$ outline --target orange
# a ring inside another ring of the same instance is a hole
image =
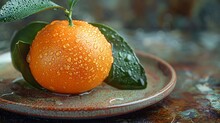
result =
[[[110,43],[106,40],[104,36],[99,30],[99,29],[87,23],[88,22],[73,20],[74,25],[70,27],[68,21],[62,20],[64,21],[54,21],[38,32],[31,46],[28,57],[28,60],[31,72],[38,83],[43,87],[51,91],[62,93],[67,93],[76,94],[91,90],[102,83],[104,79],[108,76],[113,62],[112,49]]]

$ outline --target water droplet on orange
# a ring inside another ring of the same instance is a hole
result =
[[[70,57],[66,59],[68,60],[66,61],[71,62],[72,60],[72,58]]]
[[[57,71],[57,74],[58,76],[61,75],[60,71]]]
[[[59,51],[57,53],[56,51],[56,56],[58,56],[62,53]]]

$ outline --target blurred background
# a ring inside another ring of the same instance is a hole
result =
[[[79,0],[78,4],[75,8],[73,14],[74,19],[84,20],[90,22],[103,23],[110,26],[119,32],[135,50],[139,50],[159,56],[169,62],[174,68],[177,74],[177,84],[173,92],[169,97],[148,109],[122,117],[121,121],[140,121],[171,122],[220,122],[219,113],[220,115],[220,40],[220,0]],[[10,40],[14,32],[22,28],[32,21],[40,20],[50,22],[55,19],[66,19],[63,12],[59,10],[49,10],[29,17],[25,19],[11,23],[0,23],[0,54],[5,51],[9,50]],[[52,0],[55,2],[64,6],[66,6],[66,0]],[[8,0],[0,0],[0,6],[1,6]],[[114,118],[110,121],[117,121],[118,118]],[[9,114],[9,118],[14,117]],[[3,117],[4,121],[8,119]]]
[[[220,53],[220,34],[220,0],[80,0],[74,10],[73,15],[74,19],[84,20],[90,22],[94,22],[103,23],[112,27],[118,31],[129,43],[135,49],[151,53],[161,57],[169,61],[181,60],[185,60],[186,56],[190,61],[190,55],[192,59],[193,57],[205,53]],[[64,13],[59,10],[49,10],[29,17],[23,20],[10,23],[0,23],[0,50],[7,49],[10,44],[10,40],[14,32],[32,21],[41,20],[50,22],[55,19],[65,19]],[[55,2],[64,6],[67,6],[63,0],[52,0]],[[0,0],[0,6],[1,6],[8,0]],[[175,56],[181,56],[177,60]]]

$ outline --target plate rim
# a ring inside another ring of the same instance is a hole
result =
[[[161,63],[167,67],[170,72],[170,75],[171,77],[169,81],[162,89],[158,90],[155,94],[148,97],[137,100],[130,102],[122,104],[115,105],[102,108],[84,109],[80,110],[81,111],[91,111],[104,110],[108,110],[116,108],[120,108],[135,105],[141,103],[143,103],[148,100],[151,99],[155,98],[163,94],[162,98],[154,102],[136,109],[131,111],[128,111],[124,113],[119,113],[113,114],[110,116],[114,116],[131,112],[139,110],[143,108],[143,107],[147,107],[156,103],[160,101],[166,97],[172,92],[175,87],[177,79],[176,73],[174,69],[169,63],[162,59],[154,55],[140,51],[135,51],[136,55],[141,55],[139,56],[147,57],[156,61],[159,63]],[[15,102],[0,98],[0,100],[1,104],[0,105],[2,104],[14,106],[21,106],[35,110],[47,110],[48,112],[48,108],[40,106],[29,105]],[[40,115],[35,114],[33,113],[27,115],[33,116],[36,116],[48,118],[66,118],[71,119],[69,118],[80,119],[90,119],[103,117],[102,115],[98,116],[90,117],[85,117],[87,116],[81,117],[74,116],[72,117],[58,116]],[[80,111],[78,110],[74,110],[75,108],[53,108],[49,111],[61,111],[66,112],[64,111],[73,112]],[[26,115],[28,114],[24,112],[15,111],[9,108],[4,108],[1,106],[0,109],[6,110],[12,112],[21,114]],[[4,52],[0,54],[1,55],[8,52]],[[106,117],[111,117],[109,116],[108,116]],[[166,92],[168,93],[165,93]]]

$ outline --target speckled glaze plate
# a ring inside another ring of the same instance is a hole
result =
[[[89,92],[79,95],[65,95],[52,93],[38,90],[27,85],[23,80],[19,72],[16,71],[11,64],[10,53],[5,53],[0,55],[0,108],[6,110],[26,115],[41,117],[52,118],[77,119],[83,119],[98,118],[114,116],[123,114],[135,111],[146,107],[156,103],[166,97],[172,91],[175,86],[176,82],[176,75],[174,69],[166,62],[152,55],[138,52],[137,55],[144,67],[148,77],[148,87],[143,90],[119,90],[112,87],[106,84],[104,84],[96,88]]]

